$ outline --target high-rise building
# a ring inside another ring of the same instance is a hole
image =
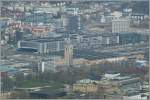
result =
[[[70,38],[67,38],[66,41],[64,52],[64,58],[66,65],[70,66],[73,65],[73,46],[70,42]]]
[[[129,28],[130,24],[128,19],[113,19],[112,22],[112,33],[117,33],[124,32],[128,32],[129,30]]]
[[[81,16],[79,15],[68,15],[68,19],[67,30],[68,31],[72,33],[75,33],[79,30],[81,30],[81,25],[82,27],[81,22]]]
[[[68,23],[67,15],[62,15],[61,18],[61,26],[65,31]]]
[[[67,27],[67,31],[72,32],[76,32],[78,29],[78,17],[73,15],[72,15],[68,17],[68,21],[69,19]]]

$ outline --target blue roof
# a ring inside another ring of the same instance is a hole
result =
[[[0,72],[4,72],[13,73],[17,73],[19,71],[15,68],[10,66],[4,65],[0,65]]]

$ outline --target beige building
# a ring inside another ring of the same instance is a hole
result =
[[[93,83],[89,83],[85,84],[81,83],[78,83],[73,85],[73,90],[74,92],[78,91],[79,92],[90,93],[93,92],[91,93],[96,92],[98,91],[98,85]]]
[[[118,19],[113,19],[112,22],[112,33],[117,33],[124,32],[128,32],[129,30],[130,24],[129,19],[124,19],[116,18]]]
[[[71,66],[69,65],[73,65],[73,46],[70,42],[70,39],[67,39],[66,42],[64,50],[64,58],[66,65]]]
[[[73,84],[72,90],[74,91],[72,92],[76,92],[91,93],[104,93],[108,94],[119,93],[120,91],[119,87],[118,86],[113,84],[110,82],[106,80],[107,81],[101,81],[93,82],[88,80],[89,82],[86,81],[85,83],[81,83],[77,82],[78,83]]]

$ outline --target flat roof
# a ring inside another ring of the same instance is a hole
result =
[[[54,37],[56,38],[48,37],[50,38],[45,38],[33,39],[27,39],[22,41],[25,41],[38,42],[44,43],[42,42],[48,42],[59,41],[63,41],[64,40],[63,37]]]
[[[0,72],[6,72],[17,71],[17,69],[10,66],[4,65],[0,65]]]

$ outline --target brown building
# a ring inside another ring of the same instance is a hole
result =
[[[48,36],[48,32],[51,30],[47,27],[32,27],[32,32],[35,36],[39,37],[43,37]]]

